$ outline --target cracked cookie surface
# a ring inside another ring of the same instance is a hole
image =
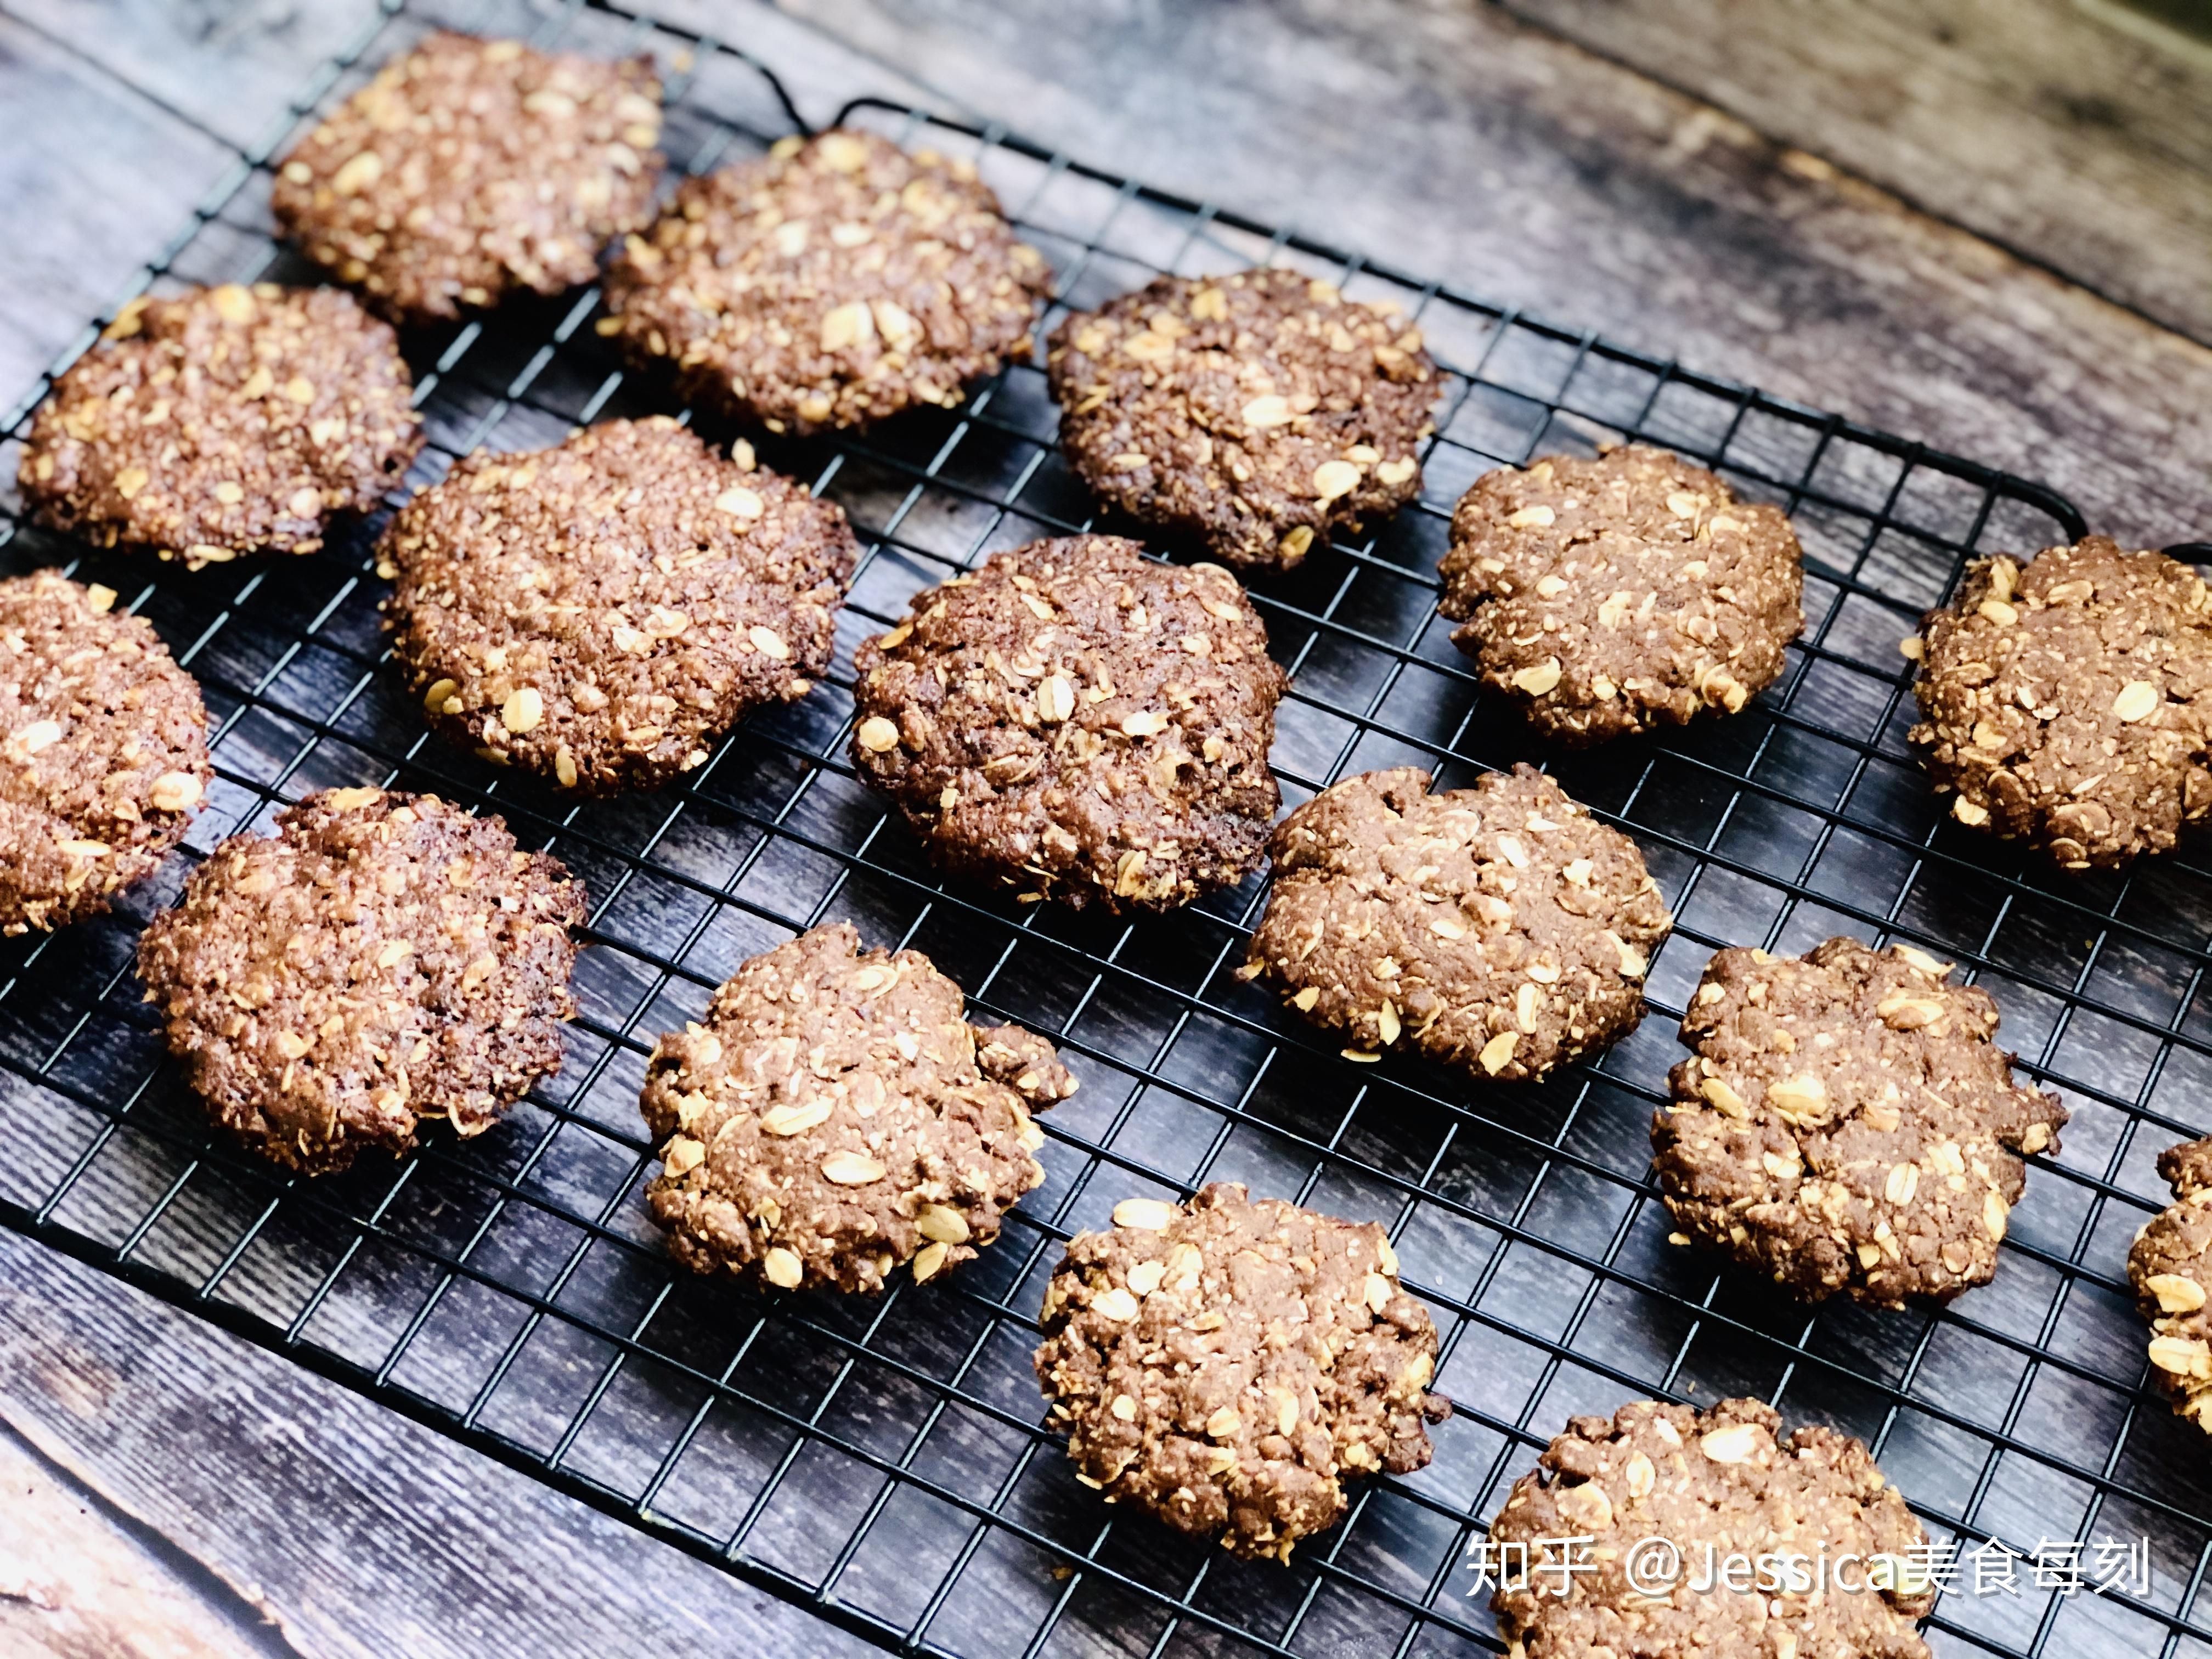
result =
[[[1906,945],[1878,952],[1853,939],[1836,938],[1798,958],[1732,947],[1713,957],[1682,1024],[1682,1041],[1696,1053],[1669,1073],[1670,1101],[1653,1118],[1655,1162],[1663,1199],[1683,1231],[1815,1302],[1838,1291],[1870,1304],[1900,1307],[1908,1297],[1942,1302],[1991,1278],[2010,1211],[2025,1189],[2023,1154],[2055,1151],[2067,1114],[2055,1097],[2013,1082],[2010,1054],[1994,1044],[1999,1012],[1986,990],[1949,982],[1950,967]]]
[[[2171,1147],[2159,1156],[2157,1170],[2172,1189],[2174,1202],[2140,1230],[2129,1254],[2128,1273],[2142,1316],[2153,1328],[2148,1350],[2152,1377],[2178,1413],[2212,1433],[2212,1317],[2206,1313],[2207,1291],[2212,1288],[2212,1137]]]
[[[1425,1391],[1434,1374],[1437,1336],[1426,1310],[1398,1285],[1396,1255],[1380,1224],[1349,1223],[1277,1200],[1251,1200],[1241,1184],[1212,1184],[1184,1206],[1139,1197],[1116,1205],[1111,1230],[1075,1236],[1045,1292],[1036,1370],[1082,1482],[1243,1557],[1288,1559],[1296,1542],[1334,1523],[1347,1510],[1349,1478],[1421,1468],[1431,1456],[1425,1425],[1449,1416],[1449,1402]]]
[[[757,1284],[878,1292],[901,1265],[920,1283],[968,1261],[998,1237],[1006,1211],[1044,1177],[1032,1155],[1042,1139],[1030,1115],[1076,1092],[1050,1043],[1019,1027],[970,1025],[960,989],[916,951],[862,950],[855,929],[842,922],[817,928],[748,961],[717,992],[705,1018],[658,1040],[640,1103],[664,1166],[647,1188],[647,1203],[675,1257],[697,1272],[726,1271]]]
[[[595,278],[599,251],[611,238],[648,222],[659,167],[660,88],[648,58],[610,63],[441,30],[386,67],[285,155],[276,170],[270,205],[279,222],[315,262],[368,295],[370,306],[398,323],[425,325],[494,306],[514,290],[552,295]]]
[[[397,581],[386,617],[410,692],[431,721],[455,742],[588,794],[655,787],[706,762],[709,744],[756,706],[800,697],[831,664],[835,616],[859,551],[842,511],[788,478],[752,465],[749,446],[726,459],[670,418],[602,422],[548,450],[523,454],[476,453],[459,461],[443,482],[416,495],[388,528],[379,553]]]
[[[1771,505],[1739,501],[1722,478],[1668,452],[1637,444],[1614,449],[1594,461],[1561,455],[1486,474],[1463,496],[1453,516],[1450,550],[1441,564],[1443,615],[1462,623],[1452,641],[1477,664],[1485,684],[1506,695],[1543,735],[1578,745],[1687,722],[1703,708],[1734,713],[1778,677],[1802,624],[1802,551],[1786,515]]]
[[[652,229],[629,238],[608,273],[607,297],[624,350],[640,367],[672,368],[682,394],[778,430],[857,428],[918,404],[953,407],[968,384],[1028,355],[1030,330],[1051,285],[1050,270],[1037,250],[1020,241],[971,164],[923,149],[909,154],[873,133],[837,128],[807,139],[784,138],[764,158],[688,179]]]
[[[113,590],[80,585],[53,570],[0,580],[0,933],[50,929],[107,909],[114,893],[151,873],[184,836],[213,776],[205,737],[206,715],[198,687],[144,619],[117,610]]]
[[[1490,1528],[1492,1547],[1513,1550],[1492,1604],[1510,1651],[1526,1659],[1929,1659],[1915,1626],[1934,1606],[1934,1591],[1912,1586],[1912,1552],[1927,1542],[1920,1524],[1857,1437],[1815,1424],[1784,1434],[1781,1417],[1762,1401],[1737,1397],[1704,1411],[1648,1401],[1630,1402],[1607,1416],[1576,1416],[1514,1486]],[[1825,1583],[1762,1593],[1749,1577],[1740,1592],[1723,1581],[1699,1590],[1708,1547],[1727,1555],[1802,1557],[1808,1579],[1826,1563]],[[1651,1554],[1642,1555],[1636,1583],[1629,1567],[1645,1540],[1658,1538],[1680,1552],[1671,1583]],[[1895,1559],[1852,1586],[1836,1577],[1838,1556]],[[1583,1539],[1571,1570],[1559,1540]]]
[[[857,651],[854,757],[865,780],[890,796],[937,861],[948,871],[1008,888],[1024,900],[1047,896],[1115,909],[1169,910],[1242,879],[1259,861],[1280,795],[1267,762],[1285,675],[1267,655],[1265,629],[1244,591],[1221,567],[1163,565],[1123,538],[1091,536],[1030,543],[918,596],[907,619]]]
[[[483,1133],[537,1079],[561,1065],[560,1024],[576,1012],[568,985],[577,947],[568,931],[584,921],[583,891],[549,854],[521,852],[499,817],[472,816],[437,797],[356,787],[322,791],[278,814],[275,836],[240,834],[224,840],[140,938],[137,967],[187,1079],[220,1124],[272,1161],[311,1174],[343,1170],[364,1147],[399,1154],[414,1146],[419,1120],[443,1115],[463,1138]]]
[[[1628,1034],[1642,1018],[1644,974],[1672,922],[1633,840],[1597,822],[1551,779],[1525,764],[1481,777],[1473,788],[1429,794],[1430,775],[1411,768],[1367,774],[1340,782],[1293,811],[1274,832],[1273,892],[1251,947],[1250,963],[1313,1023],[1345,1030],[1360,1059],[1402,1040],[1426,1057],[1482,1079],[1529,1079]]]
[[[1931,613],[1905,649],[1921,663],[1915,690],[1923,719],[1909,736],[1939,790],[1954,792],[1949,811],[1960,823],[2035,845],[2068,869],[2120,866],[2139,854],[2170,849],[2184,824],[2212,811],[2212,593],[2194,570],[2155,550],[2126,551],[2107,537],[2089,537],[2074,546],[2045,549],[2024,566],[2002,555],[1973,563],[1952,605]]]
[[[1287,270],[1256,269],[1222,277],[1161,277],[1093,311],[1069,315],[1054,332],[1048,353],[1050,385],[1063,410],[1059,437],[1072,465],[1096,495],[1151,528],[1196,539],[1210,555],[1245,568],[1287,568],[1301,562],[1316,539],[1388,516],[1419,492],[1419,446],[1429,435],[1440,379],[1417,330],[1391,309],[1347,300],[1330,283]]]
[[[320,549],[331,515],[370,513],[404,473],[422,442],[410,377],[392,330],[339,290],[259,284],[196,289],[173,300],[133,300],[95,345],[60,376],[34,418],[18,469],[24,497],[40,522],[107,547],[142,547],[197,568],[263,550],[307,554]]]

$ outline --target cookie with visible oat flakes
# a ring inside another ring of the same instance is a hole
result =
[[[1703,708],[1734,713],[1778,677],[1802,626],[1802,550],[1786,516],[1773,505],[1739,501],[1722,478],[1668,452],[1632,444],[1589,461],[1563,454],[1486,474],[1463,496],[1453,517],[1450,550],[1441,563],[1443,615],[1461,623],[1452,641],[1479,665],[1483,681],[1516,702],[1539,732],[1576,746],[1687,722]]]
[[[1247,974],[1263,974],[1315,1024],[1343,1030],[1355,1042],[1346,1057],[1366,1060],[1401,1039],[1425,1057],[1482,1079],[1528,1079],[1626,1036],[1642,1019],[1644,976],[1672,921],[1633,840],[1596,821],[1550,778],[1527,765],[1482,776],[1473,788],[1429,794],[1430,775],[1411,768],[1362,775],[1336,784],[1291,813],[1273,835],[1274,877],[1267,909],[1253,939]]]
[[[523,766],[589,795],[655,787],[706,762],[708,745],[754,707],[800,697],[830,665],[836,614],[859,553],[843,512],[788,478],[754,465],[748,444],[726,459],[668,416],[601,422],[547,450],[522,454],[472,453],[400,511],[379,549],[383,572],[397,578],[386,618],[411,694],[441,732],[497,763]]]
[[[923,149],[909,154],[872,132],[841,129],[779,141],[766,158],[688,179],[650,231],[629,237],[607,276],[608,326],[641,368],[672,368],[683,395],[776,431],[858,428],[918,404],[954,406],[969,384],[1029,355],[1029,333],[1052,282],[1044,257],[1018,239],[972,165]]]
[[[2056,1151],[2068,1115],[2055,1096],[2014,1083],[2009,1054],[1994,1044],[1999,1012],[1986,990],[1949,982],[1950,967],[1902,943],[1879,952],[1850,938],[1836,938],[1798,958],[1732,947],[1713,957],[1682,1023],[1682,1041],[1696,1053],[1669,1073],[1670,1101],[1653,1118],[1654,1161],[1663,1200],[1683,1231],[1815,1303],[1838,1291],[1870,1305],[1901,1306],[1908,1297],[1942,1303],[1992,1277],[2010,1212],[2025,1190],[2024,1154]]]
[[[19,467],[19,483],[37,520],[105,546],[143,547],[195,568],[262,550],[308,554],[319,549],[334,514],[369,514],[403,475],[422,442],[409,373],[392,330],[339,290],[287,289],[264,283],[196,289],[173,299],[133,300],[98,343],[59,377],[33,420]]]
[[[2153,1329],[2148,1348],[2152,1378],[2178,1413],[2212,1433],[2212,1316],[2206,1312],[2207,1291],[2212,1289],[2212,1137],[2170,1147],[2157,1158],[2158,1172],[2171,1186],[2175,1201],[2139,1230],[2128,1257],[2128,1274],[2142,1316]]]
[[[1126,1500],[1171,1527],[1249,1558],[1287,1561],[1297,1542],[1334,1524],[1349,1508],[1348,1483],[1358,1476],[1419,1470],[1432,1455],[1425,1425],[1447,1419],[1450,1403],[1426,1389],[1435,1373],[1437,1338],[1428,1312],[1398,1285],[1398,1259],[1382,1225],[1347,1222],[1224,1183],[1208,1186],[1184,1206],[1139,1197],[1115,1205],[1112,1229],[1073,1237],[1044,1294],[1036,1369],[1055,1425],[1065,1428],[1078,1480],[1114,1500]]]
[[[918,1283],[970,1260],[999,1236],[1006,1211],[1044,1178],[1032,1155],[1043,1139],[1029,1115],[1075,1093],[1077,1085],[1046,1041],[1018,1027],[969,1025],[959,988],[915,951],[863,950],[851,925],[820,927],[748,961],[717,991],[705,1018],[658,1040],[640,1102],[664,1165],[647,1189],[647,1204],[677,1259],[699,1273],[726,1272],[757,1284],[877,1293],[902,1264]]]
[[[0,580],[0,933],[45,930],[107,910],[113,894],[151,873],[185,835],[212,778],[201,692],[143,618],[113,610],[117,594],[104,586],[86,587],[52,570]]]
[[[2037,846],[2069,870],[2123,865],[2137,854],[2170,849],[2183,826],[2212,811],[2212,593],[2195,571],[2157,550],[2125,551],[2108,537],[2089,537],[2074,546],[2046,549],[2024,566],[2002,555],[1972,564],[1954,601],[1927,617],[1920,635],[1904,642],[1921,666],[1915,690],[1923,720],[1909,734],[1938,789],[1955,792],[1949,811],[1960,823]]]
[[[367,295],[370,307],[402,325],[425,325],[494,306],[512,291],[552,295],[595,278],[599,251],[613,238],[648,222],[659,168],[660,88],[647,58],[609,63],[440,30],[390,64],[291,149],[278,166],[270,203],[277,221],[314,261]]]
[[[222,842],[140,938],[137,968],[187,1079],[221,1126],[271,1161],[310,1175],[344,1170],[365,1147],[400,1154],[414,1146],[419,1120],[445,1116],[463,1138],[482,1133],[562,1059],[559,1024],[576,1012],[568,986],[585,909],[581,889],[550,855],[520,851],[501,818],[473,816],[436,797],[358,787],[325,790],[277,814],[276,836],[236,835]]]
[[[1737,1397],[1705,1410],[1650,1401],[1632,1401],[1608,1416],[1576,1416],[1514,1486],[1490,1526],[1489,1540],[1507,1565],[1491,1603],[1510,1654],[1526,1659],[1929,1659],[1915,1626],[1936,1601],[1924,1564],[1927,1538],[1900,1492],[1888,1483],[1859,1439],[1820,1424],[1784,1433],[1781,1416],[1762,1401]],[[1761,1589],[1755,1576],[1795,1559],[1810,1583]],[[1750,1565],[1738,1589],[1731,1560],[1740,1556]],[[1706,1582],[1711,1551],[1719,1555],[1723,1576]],[[1644,1547],[1656,1538],[1674,1548],[1670,1559]]]
[[[1289,568],[1302,561],[1316,540],[1384,518],[1419,493],[1419,447],[1430,434],[1440,376],[1419,336],[1390,306],[1348,301],[1330,283],[1287,270],[1257,269],[1217,278],[1161,277],[1091,312],[1070,314],[1054,332],[1047,355],[1051,386],[1063,410],[1059,437],[1072,465],[1096,495],[1150,528],[1198,540],[1211,556],[1244,568]]]
[[[1177,567],[1146,558],[1136,543],[1112,537],[1081,536],[1028,544],[916,597],[907,619],[857,650],[854,757],[864,781],[889,795],[937,862],[949,872],[1009,888],[1022,902],[1048,897],[1118,911],[1171,909],[1241,880],[1259,861],[1280,793],[1267,763],[1286,675],[1267,655],[1265,628],[1239,583],[1219,566]]]

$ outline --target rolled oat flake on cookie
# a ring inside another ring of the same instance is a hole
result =
[[[2153,1383],[2170,1400],[2176,1413],[2212,1433],[2212,1323],[2206,1309],[2208,1290],[2212,1290],[2212,1138],[2172,1146],[2158,1157],[2157,1170],[2171,1186],[2175,1201],[2140,1230],[2129,1253],[2128,1273],[2140,1312],[2153,1331],[2148,1347]]]

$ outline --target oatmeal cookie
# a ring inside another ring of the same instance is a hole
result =
[[[1018,1027],[969,1025],[959,988],[915,951],[861,950],[854,928],[843,923],[818,927],[748,961],[719,989],[705,1019],[657,1042],[641,1101],[664,1167],[647,1189],[649,1207],[678,1259],[697,1272],[725,1272],[787,1289],[828,1285],[846,1291],[878,1292],[902,1264],[919,1283],[969,1260],[999,1237],[1005,1211],[1044,1177],[1031,1154],[1043,1141],[1030,1115],[1073,1094],[1078,1086],[1047,1042]]]
[[[2127,1271],[2142,1316],[2154,1330],[2148,1351],[2154,1378],[2177,1413],[2212,1433],[2212,1320],[2206,1314],[2207,1291],[2212,1288],[2212,1137],[2171,1147],[2159,1156],[2157,1170],[2171,1186],[2175,1201],[2139,1231],[2130,1254]]]
[[[1626,1036],[1643,1017],[1643,976],[1672,921],[1633,841],[1594,819],[1550,778],[1525,764],[1481,777],[1473,788],[1430,795],[1430,775],[1410,768],[1367,774],[1340,782],[1292,812],[1275,831],[1271,901],[1253,940],[1247,974],[1263,974],[1314,1024],[1346,1030],[1362,1060],[1402,1039],[1426,1057],[1483,1079],[1528,1079]]]
[[[952,872],[1005,885],[1025,901],[1053,896],[1074,907],[1167,910],[1238,881],[1257,864],[1280,795],[1267,763],[1285,676],[1267,654],[1265,629],[1237,580],[1218,566],[1175,567],[1146,559],[1135,542],[1096,535],[1030,543],[916,598],[908,619],[858,650],[854,757],[864,780],[889,795],[940,864]]]
[[[1929,1659],[1915,1627],[1936,1601],[1912,1553],[1928,1541],[1901,1493],[1887,1482],[1863,1441],[1832,1428],[1811,1424],[1785,1435],[1779,1413],[1760,1401],[1738,1397],[1705,1411],[1649,1401],[1629,1402],[1611,1416],[1575,1416],[1512,1490],[1489,1529],[1504,1571],[1492,1605],[1511,1654],[1539,1659]],[[1825,1581],[1774,1594],[1747,1576],[1741,1590],[1723,1581],[1700,1589],[1708,1548],[1727,1557],[1802,1557],[1808,1579],[1826,1565]],[[1659,1557],[1638,1547],[1656,1537],[1674,1547],[1679,1570],[1668,1584]],[[1559,1540],[1589,1539],[1574,1552],[1583,1569],[1567,1570]]]
[[[672,367],[682,394],[741,417],[759,418],[774,431],[860,427],[917,404],[956,405],[966,384],[1029,355],[1029,331],[1052,284],[1043,256],[1019,240],[972,165],[923,150],[909,154],[872,133],[842,129],[777,143],[766,158],[687,180],[650,232],[630,237],[608,274],[607,295],[622,344],[641,368]]]
[[[1735,713],[1782,672],[1788,645],[1802,630],[1802,550],[1786,515],[1771,505],[1739,501],[1720,477],[1661,449],[1628,445],[1590,461],[1561,454],[1485,475],[1463,496],[1453,517],[1450,550],[1441,565],[1443,615],[1462,623],[1452,641],[1478,665],[1484,682],[1514,701],[1540,733],[1576,746],[1688,721],[1703,708]]]
[[[365,1146],[402,1154],[414,1145],[419,1119],[446,1116],[462,1137],[480,1133],[562,1060],[559,1024],[575,1012],[568,982],[577,948],[568,931],[584,921],[583,892],[551,856],[522,852],[497,817],[474,817],[435,797],[356,787],[324,791],[278,814],[275,836],[241,834],[224,840],[141,938],[137,967],[187,1079],[222,1126],[272,1161],[311,1175],[344,1169]]]
[[[1954,792],[1950,813],[1960,823],[2040,848],[2067,869],[2121,866],[2140,853],[2170,849],[2182,825],[2212,811],[2212,595],[2195,572],[2157,550],[2125,551],[2109,538],[2090,537],[2074,546],[2045,550],[2023,567],[2006,556],[1976,562],[1951,605],[1930,614],[1906,651],[1921,663],[1915,690],[1923,720],[1909,734],[1939,791]]]
[[[115,892],[149,874],[185,835],[213,776],[205,738],[206,716],[198,684],[179,668],[148,622],[114,608],[118,595],[105,586],[86,587],[52,570],[0,580],[0,933],[46,930],[106,910]]]
[[[1850,938],[1836,938],[1798,958],[1732,947],[1713,957],[1682,1024],[1682,1041],[1696,1053],[1669,1073],[1670,1103],[1654,1115],[1655,1161],[1664,1201],[1683,1231],[1814,1302],[1841,1291],[1856,1301],[1895,1308],[1911,1297],[1941,1303],[1991,1278],[2009,1215],[2025,1188],[2023,1154],[2056,1151],[2067,1114],[2055,1097],[2013,1082],[2010,1055],[1993,1043],[1999,1012],[1986,990],[1948,982],[1949,966],[1905,944],[1879,952]]]
[[[386,619],[411,692],[441,732],[497,763],[522,766],[589,795],[653,787],[706,762],[710,744],[755,706],[800,697],[830,665],[835,617],[859,551],[842,511],[789,479],[753,465],[749,445],[726,459],[668,416],[595,425],[550,450],[520,455],[478,452],[457,463],[444,482],[417,495],[392,522],[380,550],[385,573],[398,578]]]
[[[333,514],[369,514],[402,476],[422,442],[410,377],[392,331],[337,289],[290,289],[264,283],[196,289],[173,300],[133,300],[95,345],[61,375],[34,418],[19,465],[19,483],[37,520],[105,546],[144,547],[195,568],[262,550],[306,554],[319,550]]]
[[[611,239],[648,223],[659,169],[660,88],[648,58],[606,64],[574,54],[543,54],[512,40],[486,40],[441,29],[380,72],[283,158],[270,200],[276,220],[316,263],[364,292],[371,306],[396,322],[421,326],[495,305],[512,290],[553,295],[596,277],[599,252]]]
[[[1424,1468],[1432,1451],[1425,1425],[1449,1416],[1449,1402],[1425,1390],[1435,1371],[1437,1337],[1426,1310],[1398,1285],[1396,1255],[1379,1224],[1352,1224],[1275,1200],[1250,1200],[1243,1185],[1212,1184],[1184,1206],[1137,1197],[1116,1205],[1111,1231],[1077,1234],[1044,1294],[1036,1371],[1082,1482],[1244,1558],[1287,1559],[1297,1542],[1334,1524],[1348,1509],[1348,1478]]]
[[[1194,539],[1213,556],[1251,569],[1286,568],[1299,562],[1316,539],[1386,517],[1419,492],[1419,447],[1430,434],[1440,376],[1419,336],[1389,305],[1346,301],[1331,283],[1281,269],[1257,269],[1223,277],[1162,277],[1092,312],[1069,315],[1054,333],[1047,353],[1051,387],[1063,410],[1060,439],[1073,468],[1097,495],[1152,529]]]

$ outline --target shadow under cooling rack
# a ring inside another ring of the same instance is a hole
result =
[[[752,437],[764,459],[844,507],[867,550],[839,629],[838,669],[803,703],[756,716],[675,789],[580,805],[429,739],[384,660],[368,528],[310,557],[184,572],[73,544],[7,515],[6,569],[60,563],[118,588],[204,686],[221,778],[189,847],[108,919],[0,946],[0,1218],[283,1352],[884,1644],[948,1654],[1484,1652],[1498,1644],[1462,1558],[1507,1487],[1567,1416],[1655,1393],[1701,1402],[1745,1391],[1866,1437],[1937,1540],[2149,1539],[2149,1588],[2109,1596],[1944,1595],[1930,1636],[1947,1652],[2149,1655],[2212,1638],[2198,1594],[2212,1530],[2200,1434],[2142,1390],[2142,1341],[2121,1273],[2127,1240],[2161,1194],[2151,1159],[2205,1122],[2212,892],[2198,847],[2124,874],[2061,878],[1948,824],[1903,749],[1911,698],[1897,642],[1977,550],[2030,550],[2083,532],[2075,509],[2043,488],[1419,281],[988,131],[866,100],[845,118],[973,160],[1060,275],[1060,314],[1148,280],[1273,260],[1407,309],[1448,370],[1421,501],[1384,527],[1253,586],[1291,686],[1273,759],[1292,802],[1352,770],[1419,763],[1448,785],[1530,757],[1638,841],[1680,921],[1650,974],[1651,1018],[1601,1060],[1534,1088],[1476,1089],[1407,1060],[1359,1068],[1232,974],[1264,893],[1259,878],[1181,915],[1125,924],[943,890],[846,762],[852,648],[919,590],[1005,546],[1091,525],[1037,368],[1012,367],[956,411],[919,411],[860,438]],[[495,1133],[315,1183],[284,1179],[214,1141],[168,1066],[129,967],[137,931],[216,840],[319,787],[389,781],[495,809],[581,876],[592,903],[565,1066]],[[649,1152],[635,1103],[647,1052],[746,956],[830,917],[928,952],[986,1012],[1049,1033],[1085,1086],[1045,1120],[1048,1180],[971,1269],[872,1301],[752,1297],[672,1272],[638,1201]],[[1995,1282],[1940,1313],[1804,1308],[1668,1243],[1647,1175],[1648,1132],[1685,994],[1719,944],[1797,949],[1840,931],[1937,950],[1996,994],[2025,1066],[2073,1109],[2063,1156],[2039,1159]],[[1367,1485],[1346,1522],[1281,1568],[1239,1563],[1099,1504],[1047,1433],[1030,1362],[1037,1297],[1063,1240],[1133,1194],[1177,1195],[1217,1178],[1386,1224],[1444,1340],[1440,1384],[1457,1404],[1425,1471]],[[1583,755],[1546,754],[1474,682],[1433,609],[1450,504],[1486,468],[1624,434],[1680,448],[1792,514],[1808,551],[1807,629],[1784,679],[1736,718]],[[544,11],[501,0],[465,10],[394,5],[315,82],[147,273],[155,284],[311,276],[270,234],[268,157],[434,21],[672,64],[669,152],[695,171],[757,153],[799,121],[773,76],[741,53],[597,4]],[[539,447],[582,421],[674,409],[664,388],[623,373],[593,290],[409,340],[430,441],[410,484],[429,483],[469,448]],[[0,453],[9,477],[27,404]]]

